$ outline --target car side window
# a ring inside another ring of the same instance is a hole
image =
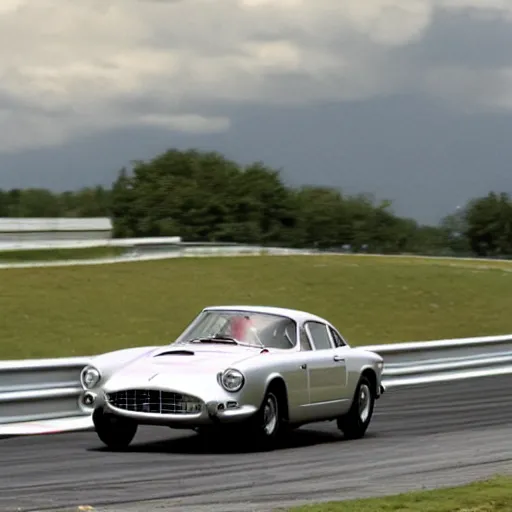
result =
[[[300,331],[300,350],[303,351],[311,351],[312,347],[310,342],[304,329],[305,328],[301,328]]]
[[[333,328],[329,327],[330,332],[335,345],[337,347],[345,346],[345,343],[341,337]]]
[[[310,336],[313,341],[316,350],[321,350],[332,349],[333,347],[328,333],[327,326],[324,324],[317,322],[309,321],[306,325]]]
[[[275,325],[272,332],[265,333],[266,330],[260,332],[261,337],[263,342],[266,347],[270,347],[282,349],[287,349],[295,347],[297,341],[296,334],[296,323],[290,320],[286,320]]]

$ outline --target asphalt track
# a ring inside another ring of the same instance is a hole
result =
[[[313,424],[295,431],[281,448],[269,453],[236,451],[229,445],[208,447],[192,432],[149,427],[140,429],[130,449],[122,453],[109,453],[103,449],[94,432],[12,438],[0,440],[0,510],[4,512],[46,510],[76,510],[77,505],[91,505],[98,511],[118,512],[167,511],[199,512],[264,511],[311,501],[335,500],[395,493],[410,490],[460,484],[497,473],[512,473],[512,375],[390,390],[377,404],[375,416],[366,437],[356,441],[345,441],[333,423]]]

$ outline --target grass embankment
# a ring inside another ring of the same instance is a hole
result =
[[[273,305],[304,309],[326,317],[335,323],[353,345],[512,333],[512,265],[497,264],[494,269],[481,269],[495,264],[400,258],[341,256],[320,256],[189,258],[110,265],[0,270],[0,359],[88,355],[131,346],[161,344],[171,341],[205,305],[237,303]]]
[[[512,511],[512,477],[496,477],[487,481],[477,482],[465,486],[440,490],[410,493],[382,498],[355,500],[333,503],[328,503],[289,509],[288,512],[433,512],[499,512]]]
[[[0,263],[44,262],[70,260],[86,260],[90,259],[115,257],[124,253],[126,249],[121,247],[91,247],[89,248],[67,249],[45,249],[23,250],[18,250],[0,251]]]

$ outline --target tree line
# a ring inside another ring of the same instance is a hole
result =
[[[135,161],[131,170],[121,169],[111,187],[96,187],[58,193],[43,189],[0,190],[0,217],[111,217],[116,237],[180,236],[186,241],[213,242],[227,242],[334,250],[345,249],[357,252],[506,257],[512,255],[512,199],[509,194],[492,192],[483,197],[475,198],[434,226],[422,225],[413,219],[401,217],[393,213],[391,201],[378,201],[369,194],[348,195],[337,189],[323,186],[290,187],[284,184],[279,171],[257,162],[243,167],[216,152],[182,151],[171,149],[148,161]]]

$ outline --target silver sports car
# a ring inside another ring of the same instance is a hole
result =
[[[139,424],[191,429],[201,432],[224,431],[229,427],[251,429],[250,439],[261,441],[269,447],[284,431],[312,422],[336,420],[338,426],[347,438],[358,438],[364,435],[370,423],[375,401],[385,391],[381,380],[384,361],[378,354],[349,346],[335,327],[323,318],[303,311],[273,307],[251,306],[217,306],[204,308],[173,344],[163,346],[131,348],[96,356],[80,375],[84,392],[81,398],[83,407],[91,411],[97,435],[110,449],[121,449],[129,445],[135,435]]]

